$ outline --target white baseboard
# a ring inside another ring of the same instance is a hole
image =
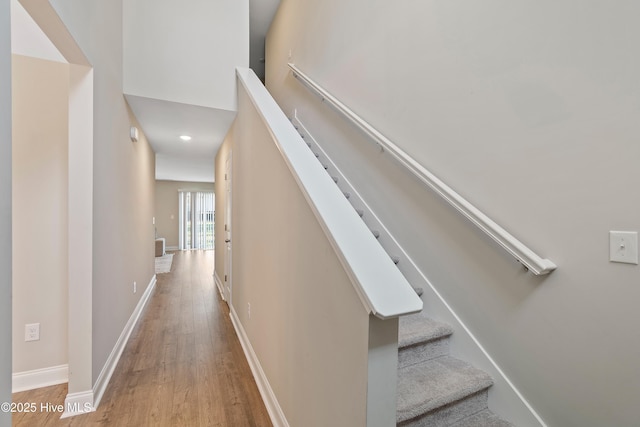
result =
[[[178,251],[179,249],[179,247],[177,246],[166,246],[165,250],[168,251]]]
[[[219,292],[222,299],[222,300],[226,301],[225,298],[224,291],[224,287],[220,278],[216,271],[214,271],[214,281],[217,287]]]
[[[244,352],[260,393],[270,417],[272,423],[274,427],[290,427],[273,391],[245,332],[232,305],[230,308],[230,314],[231,320]]]
[[[64,409],[61,419],[84,414],[95,411],[95,408],[93,404],[94,400],[94,393],[91,389],[90,391],[68,394],[65,400]]]
[[[423,310],[427,311],[432,318],[449,324],[455,330],[450,339],[450,352],[452,356],[462,359],[476,367],[485,371],[492,377],[494,385],[489,389],[489,407],[493,412],[516,425],[523,427],[548,427],[545,422],[510,380],[461,318],[427,278],[423,275],[426,285],[422,298],[425,303]]]
[[[12,393],[20,392],[50,386],[67,383],[69,378],[68,371],[69,371],[68,364],[40,369],[15,373],[12,376]]]
[[[103,368],[93,388],[92,394],[95,400],[92,400],[93,406],[97,408],[121,356],[124,349],[135,326],[156,285],[156,275],[154,275],[129,319],[116,343]]]

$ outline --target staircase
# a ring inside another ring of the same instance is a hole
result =
[[[427,427],[514,427],[510,423],[499,418],[488,409],[488,389],[494,383],[488,374],[468,364],[449,355],[449,339],[453,332],[451,326],[432,320],[422,312],[400,318],[398,352],[397,408],[396,421],[398,426]],[[379,220],[296,117],[292,121],[300,135],[350,203],[394,262],[412,284],[418,295],[422,295],[422,288],[415,284],[420,283],[411,267],[408,257]]]
[[[441,427],[447,426],[464,427],[507,427],[513,425],[502,420],[489,411],[487,405],[488,389],[492,384],[492,379],[485,373],[460,360],[454,358],[449,355],[449,338],[453,331],[449,326],[432,320],[422,312],[400,318],[398,361],[398,377],[397,426],[418,426]]]

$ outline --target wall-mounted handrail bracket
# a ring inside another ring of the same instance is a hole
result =
[[[387,152],[414,175],[471,222],[475,225],[535,275],[546,275],[558,267],[548,259],[541,257],[495,222],[434,175],[381,133],[301,71],[293,63],[288,64],[294,77],[299,80],[302,84],[320,97],[323,102],[327,102],[346,119],[357,127],[375,142],[380,148],[382,152]]]

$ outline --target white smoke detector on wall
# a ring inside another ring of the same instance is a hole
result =
[[[132,142],[137,142],[139,134],[138,133],[138,128],[134,126],[131,126],[130,131],[130,137]]]

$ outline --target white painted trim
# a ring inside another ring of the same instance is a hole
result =
[[[66,383],[68,382],[69,374],[68,376],[69,369],[67,364],[39,369],[15,373],[12,376],[12,393],[20,392],[45,387]]]
[[[166,251],[178,251],[179,249],[179,247],[177,246],[166,246]]]
[[[288,64],[294,76],[308,88],[320,96],[323,102],[327,102],[346,119],[366,134],[383,150],[387,152],[409,171],[461,214],[536,275],[546,275],[558,267],[551,261],[541,257],[474,206],[377,130],[297,68],[293,63]]]
[[[544,421],[510,380],[462,320],[406,252],[382,222],[301,121],[296,112],[294,112],[293,123],[302,135],[312,151],[318,154],[318,160],[329,167],[326,171],[339,178],[342,192],[349,193],[349,200],[353,207],[363,212],[362,219],[370,229],[378,231],[379,235],[378,241],[385,251],[398,260],[398,268],[411,284],[423,288],[424,293],[422,299],[426,301],[424,309],[433,318],[447,323],[455,330],[451,338],[451,352],[453,356],[460,358],[489,373],[494,380],[494,385],[489,391],[490,408],[503,417],[522,427],[546,427]]]
[[[226,301],[225,297],[224,288],[223,284],[217,272],[218,271],[214,271],[213,277],[214,275],[214,281],[217,287],[221,297],[224,301]]]
[[[493,378],[494,384],[489,390],[489,406],[493,411],[518,425],[522,427],[548,427],[542,418],[508,377],[467,326],[422,271],[418,269],[410,258],[408,258],[413,265],[428,285],[424,291],[423,298],[431,298],[431,303],[435,306],[440,305],[439,309],[443,311],[449,311],[439,320],[443,320],[453,327],[455,331],[451,339],[451,354],[458,357],[462,356],[466,361],[487,372]]]
[[[274,427],[290,427],[284,413],[281,408],[265,374],[237,315],[233,306],[230,306],[230,314],[231,320],[244,352],[249,365],[252,372],[260,393],[270,417],[272,423]]]
[[[93,387],[93,395],[95,396],[94,407],[98,407],[113,373],[132,332],[144,308],[149,300],[157,282],[156,275],[154,275],[151,280],[124,328],[109,356],[96,382]]]
[[[383,249],[377,243],[375,238],[325,171],[272,97],[252,70],[238,67],[236,71],[239,83],[239,87],[243,87],[270,134],[277,148],[343,266],[355,290],[367,311],[382,319],[395,317],[418,312],[422,309],[423,303]]]
[[[91,389],[90,391],[68,394],[65,400],[63,413],[60,418],[62,419],[95,411],[94,400],[94,393]]]

